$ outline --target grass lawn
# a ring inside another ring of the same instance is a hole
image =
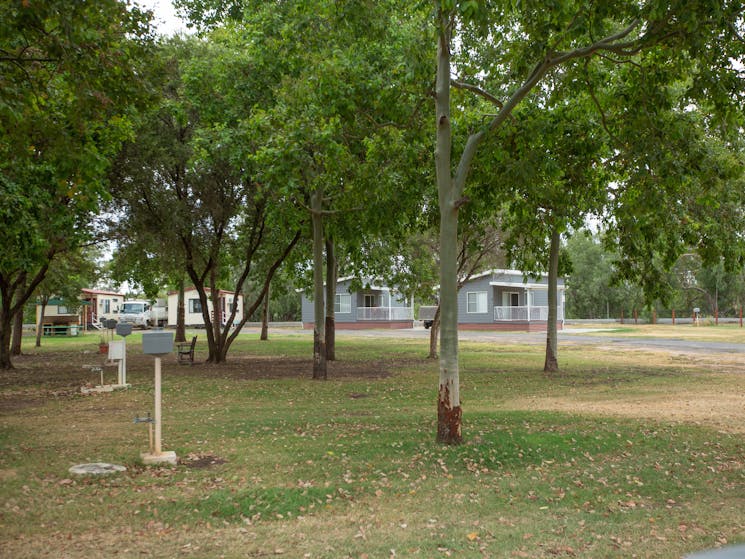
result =
[[[560,348],[561,373],[544,375],[542,346],[461,343],[461,389],[464,412],[464,444],[453,448],[434,444],[438,365],[426,359],[428,340],[338,337],[337,357],[327,382],[311,381],[311,337],[276,333],[265,343],[252,334],[241,335],[226,366],[177,366],[174,355],[163,359],[163,447],[179,454],[179,466],[143,467],[138,454],[147,450],[147,427],[132,421],[153,408],[153,359],[141,355],[138,334],[129,337],[128,390],[83,396],[79,386],[99,382],[83,364],[100,364],[96,336],[46,340],[42,349],[27,346],[11,372],[0,372],[0,557],[284,557],[299,558],[479,557],[678,558],[696,550],[745,541],[745,363],[736,355],[676,355],[575,345]],[[73,464],[101,461],[125,465],[128,471],[109,477],[76,477],[67,472]],[[206,357],[202,333],[196,358]]]

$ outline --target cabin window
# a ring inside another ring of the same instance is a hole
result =
[[[105,299],[104,301],[103,299],[103,312],[106,313],[110,313],[111,311],[111,302],[109,299]]]
[[[351,313],[351,294],[346,293],[335,293],[334,313],[347,314]]]
[[[369,308],[380,307],[380,297],[375,294],[365,294],[364,297],[364,307]]]
[[[57,308],[57,314],[61,315],[66,314],[68,314],[68,309],[66,305],[58,305]]]
[[[201,301],[198,299],[189,299],[188,304],[189,313],[197,314],[198,313],[202,313],[202,308]]]
[[[472,314],[480,314],[487,313],[487,294],[486,290],[481,292],[467,292],[467,313]]]

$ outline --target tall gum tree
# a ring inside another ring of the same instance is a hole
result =
[[[434,0],[433,7],[437,52],[435,87],[435,163],[441,221],[441,348],[438,399],[437,441],[448,444],[462,443],[462,413],[460,401],[457,330],[457,276],[456,243],[458,211],[464,200],[464,189],[476,152],[486,137],[502,126],[521,101],[538,88],[549,74],[560,77],[561,70],[577,63],[609,57],[618,62],[633,61],[641,52],[655,51],[655,67],[662,67],[676,59],[698,59],[704,71],[695,82],[695,87],[716,86],[714,67],[726,75],[734,53],[731,47],[740,41],[738,27],[742,28],[742,6],[739,1],[723,2],[702,1],[670,3],[653,0],[639,3],[615,2],[566,2],[549,9],[529,9],[517,3],[489,3],[476,0]],[[493,113],[469,136],[453,166],[450,86],[459,87],[480,96],[492,105]],[[451,61],[456,47],[460,57],[455,68]],[[493,78],[497,83],[484,84],[484,77]],[[459,31],[459,43],[454,40]]]

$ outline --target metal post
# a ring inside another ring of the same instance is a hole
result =
[[[122,369],[122,375],[119,380],[119,384],[123,385],[127,384],[127,338],[122,336],[122,361],[121,365]]]
[[[161,358],[158,356],[155,357],[155,386],[154,419],[155,429],[154,454],[157,456],[161,454]]]

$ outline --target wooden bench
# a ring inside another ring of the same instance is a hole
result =
[[[177,356],[179,364],[193,364],[194,360],[194,354],[197,337],[198,336],[194,336],[190,342],[183,342],[177,344]]]
[[[79,336],[81,329],[80,325],[72,324],[67,325],[63,324],[58,324],[46,323],[42,325],[42,332],[43,336]]]

